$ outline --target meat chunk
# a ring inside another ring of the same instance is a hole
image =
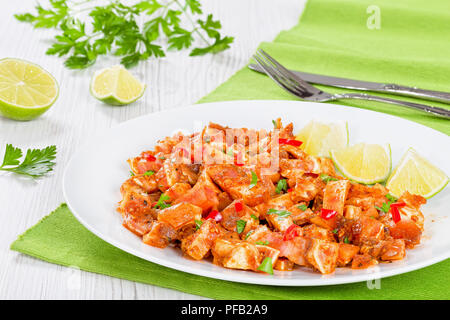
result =
[[[389,232],[391,236],[395,239],[404,239],[408,248],[412,248],[416,245],[420,243],[422,232],[415,222],[409,220],[403,219],[389,228]]]
[[[344,210],[344,217],[348,220],[356,220],[360,218],[362,214],[362,210],[361,207],[356,206],[352,205],[345,205]]]
[[[254,206],[269,200],[271,195],[274,194],[275,188],[273,184],[267,176],[262,176],[257,174],[257,184],[251,187],[252,179],[252,171],[249,169],[228,164],[218,164],[207,167],[207,172],[214,182],[220,186],[224,191],[228,192],[233,199],[242,199],[244,203],[250,206]]]
[[[348,265],[359,251],[359,247],[351,244],[341,243],[340,242],[339,247],[338,257],[337,264],[339,266],[344,266]]]
[[[385,235],[384,229],[384,225],[378,220],[363,216],[352,224],[352,242],[356,244],[362,243],[373,240],[383,240]]]
[[[218,264],[226,268],[235,269],[247,270],[251,270],[256,271],[261,262],[261,255],[256,246],[252,244],[245,241],[238,241],[224,240],[219,238],[216,241],[212,249],[212,253],[214,257],[214,263]]]
[[[324,240],[326,241],[335,242],[334,236],[333,236],[332,232],[328,229],[322,228],[316,225],[312,224],[303,228],[303,234],[305,237]]]
[[[168,196],[169,198],[170,199],[165,202],[171,203],[185,194],[191,189],[191,185],[187,183],[176,183],[168,189],[164,194]]]
[[[325,185],[320,178],[316,178],[309,176],[304,177],[295,178],[295,184],[293,188],[292,192],[289,193],[292,201],[295,202],[306,201],[310,201],[314,199],[323,189]]]
[[[243,220],[247,223],[243,233],[257,226],[259,223],[258,219],[259,215],[256,211],[252,210],[251,208],[244,204],[239,200],[234,201],[221,212],[222,217],[221,224],[224,228],[230,231],[236,231],[236,225],[238,220]]]
[[[412,221],[423,231],[424,220],[424,216],[420,210],[421,205],[426,204],[426,199],[421,196],[417,195],[413,195],[406,191],[398,200],[399,203],[404,202],[406,206],[399,208],[400,213],[403,219],[408,219]]]
[[[293,206],[288,209],[288,211],[292,213],[290,217],[291,217],[293,222],[298,225],[302,225],[307,223],[308,221],[309,223],[310,218],[315,215],[312,210],[308,208],[304,211],[302,205],[306,205],[304,203],[300,203]]]
[[[344,206],[350,186],[350,182],[347,180],[339,180],[337,181],[332,181],[328,182],[326,186],[324,191],[323,204],[323,208],[336,211],[340,215],[342,216],[344,212]]]
[[[339,252],[339,244],[317,239],[312,239],[312,244],[307,253],[306,257],[308,262],[315,268],[323,274],[329,274],[335,271],[337,265],[337,261]]]
[[[220,191],[212,182],[207,175],[206,172],[202,172],[197,182],[192,189],[188,190],[186,193],[174,201],[174,204],[185,202],[193,204],[201,208],[204,214],[212,209],[216,209],[219,204],[219,200],[218,195]]]
[[[378,261],[371,256],[367,254],[358,254],[354,256],[351,266],[352,269],[365,269],[374,266],[378,264]]]
[[[156,178],[152,175],[137,175],[131,177],[123,183],[121,187],[121,192],[123,196],[130,192],[137,193],[152,193],[158,190]]]
[[[274,270],[283,271],[290,271],[294,270],[294,263],[286,258],[279,258],[273,267]]]
[[[215,221],[211,219],[207,219],[209,220],[204,221],[200,228],[193,234],[181,240],[181,248],[184,253],[192,258],[196,260],[200,260],[204,258],[209,252],[213,245],[216,239],[221,233]]]
[[[173,228],[168,224],[164,222],[155,221],[152,225],[151,229],[143,237],[143,242],[154,247],[163,248],[167,247],[172,240],[177,239],[177,233],[174,228]]]
[[[385,261],[402,260],[405,256],[405,241],[401,239],[395,239],[397,240],[387,241],[385,242],[382,248],[380,258]]]
[[[201,220],[202,216],[202,210],[201,208],[189,203],[180,203],[173,206],[164,209],[159,212],[158,217],[158,221],[164,222],[168,224],[176,230],[178,230],[189,225],[194,225],[196,220]]]

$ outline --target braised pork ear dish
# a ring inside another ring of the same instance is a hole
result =
[[[272,131],[242,128],[234,129],[211,123],[199,132],[187,135],[180,133],[159,141],[154,148],[128,160],[132,175],[121,187],[122,198],[118,206],[125,227],[142,238],[143,243],[160,248],[171,246],[178,247],[186,257],[194,260],[211,259],[214,264],[227,268],[273,273],[273,269],[281,271],[291,271],[300,266],[311,268],[323,274],[333,273],[337,267],[368,268],[379,263],[403,259],[406,250],[420,244],[425,219],[419,208],[427,201],[422,197],[405,192],[399,199],[394,198],[385,187],[379,184],[368,186],[352,182],[336,174],[334,166],[330,159],[308,155],[301,148],[301,142],[294,138],[292,123],[284,127],[278,118]]]

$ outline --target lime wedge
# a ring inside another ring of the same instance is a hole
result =
[[[108,104],[115,105],[126,105],[135,101],[141,97],[145,90],[145,85],[139,81],[127,70],[122,65],[118,65],[110,68],[103,69],[95,73],[92,80],[90,89],[93,96],[98,99]]]
[[[48,110],[57,99],[59,91],[58,85],[53,76],[39,66],[23,60],[10,58],[0,59],[0,114],[8,118],[16,120],[30,120],[39,116]]]
[[[335,165],[344,176],[354,181],[365,184],[372,184],[382,182],[387,179],[391,169],[391,152],[389,144],[385,146],[374,144],[359,143],[355,145],[338,150],[332,150],[330,153],[332,159]]]
[[[389,190],[394,196],[399,197],[401,196],[403,192],[407,191],[413,194],[420,195],[426,198],[430,198],[440,192],[448,183],[449,179],[443,171],[436,167],[427,160],[418,154],[413,148],[409,148],[397,167],[389,178],[386,185]]]
[[[338,150],[344,148],[348,145],[348,127],[346,122],[327,124],[319,122],[313,120],[307,124],[304,128],[300,130],[296,136],[296,139],[303,142],[301,148],[307,153],[314,156],[323,156],[328,157],[331,150]]]

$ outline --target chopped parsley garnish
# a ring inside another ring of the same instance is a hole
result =
[[[320,174],[320,176],[321,180],[325,183],[328,183],[330,181],[338,181],[338,179],[334,177],[324,174]]]
[[[269,245],[269,241],[256,241],[255,244],[260,245],[265,245],[265,246]]]
[[[167,158],[163,156],[162,156],[158,158],[161,160],[165,160]]]
[[[144,175],[145,176],[150,176],[154,174],[155,172],[151,170],[149,170],[145,172]]]
[[[130,176],[132,176],[130,177],[135,176],[134,172],[132,171],[130,171]]]
[[[337,234],[338,233],[338,229],[337,228],[333,230],[332,231],[333,234]]]
[[[376,209],[385,213],[388,213],[390,210],[390,205],[398,200],[398,199],[393,196],[389,194],[386,194],[385,196],[388,200],[388,202],[387,203],[383,203],[381,207],[377,206],[375,206]]]
[[[344,238],[344,243],[346,243],[346,244],[350,243],[350,242],[347,236]]]
[[[166,203],[165,201],[169,201],[170,199],[171,198],[163,193],[162,193],[158,201],[154,207],[155,208],[164,209],[171,206],[171,205]]]
[[[277,128],[277,124],[275,120],[272,120],[272,122],[275,130]]]
[[[258,182],[258,178],[255,172],[253,171],[251,172],[252,176],[251,183],[249,186],[249,189],[251,189],[256,186],[257,182]]]
[[[297,206],[297,208],[303,211],[307,210],[308,207],[304,204]]]
[[[383,207],[375,206],[376,209],[385,213],[388,213],[390,209],[390,203],[383,203],[382,206]]]
[[[260,219],[256,216],[257,215],[252,214],[251,213],[251,218],[257,221]]]
[[[258,268],[256,269],[262,271],[269,274],[273,275],[272,257],[266,257],[262,262]]]
[[[245,236],[244,240],[247,240],[250,235],[254,232],[254,230],[250,230]]]
[[[277,186],[275,190],[278,195],[279,193],[280,195],[281,191],[286,191],[287,189],[287,181],[286,179],[282,179],[278,181]]]
[[[291,215],[292,213],[286,210],[283,210],[269,209],[267,213],[269,215],[274,214],[278,215],[279,218],[287,217]]]
[[[388,199],[388,200],[392,202],[396,202],[398,199],[390,194],[389,193],[384,196]]]
[[[242,220],[238,220],[236,223],[236,229],[239,234],[241,234],[244,230],[246,225],[246,221]]]
[[[196,230],[200,229],[201,225],[202,227],[203,221],[199,220],[195,220],[195,224],[196,224],[195,230]]]

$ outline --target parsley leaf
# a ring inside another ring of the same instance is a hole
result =
[[[151,170],[146,171],[143,175],[146,176],[150,176],[154,174],[155,172]]]
[[[308,207],[304,204],[297,206],[297,208],[303,211],[307,210]]]
[[[275,190],[278,195],[279,193],[280,195],[281,191],[286,191],[287,189],[287,180],[285,179],[280,179],[277,184],[277,186]]]
[[[28,176],[34,178],[40,177],[53,170],[55,163],[53,161],[56,157],[56,145],[49,146],[43,149],[28,149],[22,162],[19,161],[23,154],[19,148],[14,147],[10,144],[7,143],[3,160],[0,170]]]
[[[321,180],[325,183],[328,183],[330,181],[338,181],[338,179],[328,175],[324,174],[320,174],[320,176]]]
[[[164,2],[160,0],[140,0],[131,5],[125,5],[122,1],[110,0],[100,3],[90,0],[80,2],[60,0],[50,0],[46,8],[37,3],[34,13],[26,13],[16,14],[15,18],[20,21],[31,24],[34,28],[44,28],[55,29],[58,33],[54,38],[54,42],[46,52],[49,55],[66,56],[65,66],[72,69],[80,69],[88,67],[94,64],[100,56],[111,53],[121,58],[121,62],[126,68],[131,67],[151,57],[165,57],[165,50],[182,50],[192,47],[198,38],[204,43],[204,47],[197,47],[191,50],[190,56],[219,52],[229,48],[234,38],[220,35],[221,23],[213,18],[211,14],[207,15],[205,19],[200,18],[202,13],[201,4],[198,0],[176,0]],[[81,11],[87,11],[87,15],[79,16]],[[81,7],[85,3],[90,3],[91,6]]]
[[[164,209],[170,207],[171,205],[166,203],[165,201],[169,201],[170,199],[171,198],[163,193],[162,192],[159,199],[155,205],[154,208]]]
[[[201,225],[202,227],[203,221],[199,220],[195,220],[195,226],[196,224],[195,230],[196,230],[200,229]]]
[[[246,221],[244,220],[238,220],[236,223],[236,229],[239,234],[243,232],[245,228],[246,224]]]
[[[290,216],[292,213],[286,210],[279,210],[273,209],[269,209],[267,213],[268,215],[275,214],[279,217],[281,218]]]
[[[251,183],[249,186],[248,190],[249,188],[249,190],[256,186],[258,181],[258,178],[255,172],[253,171],[250,173],[252,174]]]
[[[254,233],[254,230],[251,230],[245,235],[244,240],[247,240],[249,236],[253,233]]]
[[[269,241],[256,241],[255,244],[260,245],[267,245],[265,246],[269,245]]]

